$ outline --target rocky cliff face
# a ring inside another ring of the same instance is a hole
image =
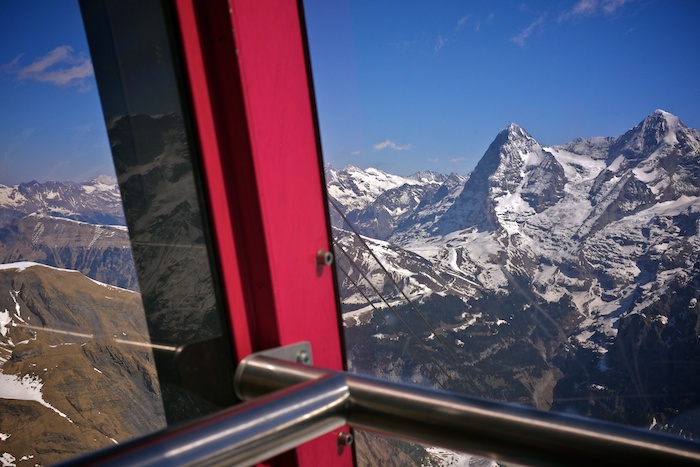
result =
[[[93,279],[122,288],[139,291],[139,287],[131,251],[131,245],[126,227],[94,224],[34,213],[19,219],[0,229],[0,257],[3,263],[30,261],[66,269],[76,270]]]
[[[164,115],[121,115],[108,121],[108,132],[120,186],[124,194],[123,204],[127,220],[133,255],[151,338],[160,343],[180,348],[177,358],[167,353],[156,352],[155,356],[168,423],[188,420],[228,406],[236,401],[231,384],[233,365],[222,311],[217,308],[217,293],[212,276],[215,266],[210,263],[210,245],[206,242],[205,213],[202,208],[193,166],[194,155],[188,137],[186,125],[180,115],[173,113]]]

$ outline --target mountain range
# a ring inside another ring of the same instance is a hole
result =
[[[83,183],[50,181],[41,183],[34,181],[14,186],[0,185],[0,263],[31,261],[59,268],[79,271],[91,278],[112,285],[136,291],[140,291],[136,273],[119,190],[116,180],[105,176]]]
[[[8,224],[14,220],[34,213],[75,220],[94,224],[125,225],[124,215],[118,186],[115,180],[107,176],[102,176],[97,179],[84,183],[51,181],[42,183],[33,181],[13,186],[0,185],[0,225]]]
[[[577,139],[559,146],[543,146],[517,124],[508,125],[496,137],[472,173],[465,175],[422,172],[406,177],[353,167],[325,169],[350,370],[536,407],[600,418],[697,438],[700,431],[694,412],[700,404],[700,266],[700,133],[669,113],[658,109],[621,136]],[[179,116],[123,116],[108,123],[111,138],[128,143],[130,127],[157,134],[139,158],[128,152],[129,144],[114,146],[120,182],[130,197],[123,200],[131,220],[127,232],[117,185],[106,178],[87,183],[35,182],[0,188],[0,255],[7,264],[0,274],[0,387],[16,391],[0,398],[0,454],[49,463],[165,425],[165,419],[180,417],[162,406],[163,387],[158,386],[153,355],[146,347],[123,342],[149,343],[139,289],[149,303],[151,335],[166,344],[206,339],[220,332],[214,316],[213,284],[208,278],[171,291],[163,283],[209,276],[193,180],[187,172],[188,153]],[[432,463],[430,453],[416,446],[392,444],[400,457]],[[76,388],[55,366],[71,371],[83,384]],[[365,441],[381,452],[384,441],[365,436]],[[127,414],[128,401],[136,396],[140,408]],[[35,419],[35,428],[20,427],[17,420]],[[139,287],[136,270],[144,277]],[[153,413],[148,422],[138,418]]]
[[[501,130],[469,176],[428,174],[399,177],[371,169],[326,167],[337,255],[350,367],[355,370],[503,400],[695,436],[700,435],[698,422],[683,413],[700,405],[700,321],[698,317],[700,232],[700,133],[669,113],[659,109],[619,137],[580,138],[559,146],[543,146],[516,123]],[[342,216],[350,222],[361,238],[351,231]]]
[[[183,121],[177,114],[157,115],[124,115],[110,120],[107,126],[120,184],[103,177],[91,182],[30,182],[11,187],[0,186],[0,256],[5,264],[0,270],[0,462],[53,463],[164,427],[164,425],[206,414],[232,403],[230,349],[221,328],[195,179]]]

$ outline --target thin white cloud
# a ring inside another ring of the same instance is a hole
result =
[[[477,20],[474,27],[474,32],[478,32],[481,30],[482,22],[481,20]],[[484,23],[488,23],[492,21],[494,19],[495,15],[494,13],[489,13],[484,21]]]
[[[526,41],[532,34],[538,30],[541,30],[545,22],[546,14],[543,14],[540,16],[517,35],[510,40],[523,47]]]
[[[598,0],[580,0],[573,8],[571,12],[574,16],[588,16],[592,15],[596,13],[598,8]]]
[[[23,80],[48,83],[60,86],[74,86],[82,90],[90,89],[85,79],[94,75],[92,64],[90,59],[82,54],[76,54],[70,46],[62,45],[54,49],[44,56],[37,59],[26,67],[18,67],[19,60],[22,56],[16,58],[8,67],[10,71],[16,74],[18,80]]]
[[[352,155],[360,155],[361,153],[361,151],[359,150],[355,150],[350,153]]]
[[[623,6],[632,0],[580,0],[570,9],[566,10],[560,14],[559,19],[560,22],[571,20],[578,20],[598,15],[598,14],[611,15],[617,13]]]
[[[446,40],[441,34],[437,38],[436,43],[434,47],[434,50],[436,53],[440,51],[444,46],[447,42],[447,38]]]
[[[472,15],[466,15],[458,20],[457,23],[456,30],[458,31],[464,28],[469,20],[471,16]]]
[[[379,151],[386,149],[390,149],[399,151],[412,149],[414,147],[410,144],[400,145],[395,142],[391,140],[386,140],[373,145],[374,150]]]
[[[454,163],[460,163],[465,161],[467,159],[464,157],[456,157],[458,158],[453,158],[449,160],[449,162]]]
[[[627,3],[628,3],[632,0],[604,0],[602,7],[603,11],[607,14],[614,14]]]
[[[434,163],[439,163],[440,161],[440,159],[438,158],[429,158],[428,157],[427,162]]]

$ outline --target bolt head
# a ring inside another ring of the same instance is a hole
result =
[[[309,364],[310,362],[310,356],[306,351],[302,350],[297,355],[297,362],[300,363],[305,364]]]
[[[352,434],[347,432],[342,431],[338,434],[337,443],[339,447],[348,447],[352,445],[354,441],[354,438]]]
[[[330,266],[333,262],[334,257],[332,252],[321,249],[317,251],[316,259],[317,265],[326,266]]]

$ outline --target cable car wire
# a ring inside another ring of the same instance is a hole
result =
[[[407,331],[421,347],[426,354],[448,379],[457,382],[431,353],[430,350],[415,333],[412,329],[399,314],[382,295],[366,275],[364,271],[360,268],[356,264],[338,241],[334,239],[335,244],[348,259],[358,272],[380,298],[386,305],[388,309],[392,312]]]
[[[346,215],[342,212],[336,203],[330,198],[329,202],[357,237],[362,245],[370,254],[385,273],[396,289],[403,297],[410,306],[434,335],[457,366],[460,371],[467,379],[480,396],[485,398],[484,392],[474,379],[465,368],[463,362],[460,362],[441,337],[405,293],[375,254],[369,247],[360,234],[350,222]]]
[[[359,285],[352,279],[347,271],[346,271],[338,264],[336,266],[351,283],[358,292],[372,308],[382,319],[385,323],[400,340],[401,335],[394,325],[387,319],[381,311],[381,309],[376,307],[366,294],[362,290]],[[428,372],[430,376],[443,390],[447,390],[447,389],[437,376],[433,372],[423,359],[420,358],[413,348],[409,345],[406,347],[420,365]],[[449,378],[449,374],[445,376]]]

